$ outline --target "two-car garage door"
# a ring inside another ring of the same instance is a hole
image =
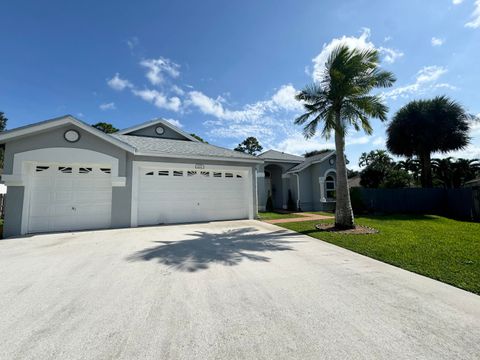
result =
[[[216,170],[188,168],[171,168],[166,167],[162,168],[139,168],[138,201],[138,225],[152,225],[168,223],[176,223],[202,221],[239,219],[248,218],[249,214],[249,198],[248,194],[252,194],[248,190],[249,180],[247,171],[236,170]]]

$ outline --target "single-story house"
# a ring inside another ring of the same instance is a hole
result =
[[[267,199],[271,196],[273,209],[287,209],[289,204],[289,196],[294,210],[311,211],[330,211],[335,209],[336,169],[336,152],[330,149],[312,156],[306,157],[289,154],[273,150],[269,150],[257,156],[265,162],[258,166],[257,178],[258,196],[258,208],[261,212],[266,210]]]
[[[5,205],[4,237],[33,233],[126,227],[216,220],[251,219],[256,218],[258,209],[264,210],[268,196],[272,197],[274,208],[287,209],[289,193],[296,208],[304,210],[324,210],[333,208],[335,193],[335,153],[331,151],[307,158],[269,150],[258,157],[204,143],[162,119],[149,121],[112,134],[107,134],[67,114],[61,117],[6,131],[0,134],[0,143],[5,149],[2,182],[8,186]]]
[[[111,134],[106,134],[71,116],[61,117],[6,131],[0,134],[0,142],[5,148],[2,180],[8,187],[4,225],[4,237],[31,233],[105,228],[130,227],[168,223],[237,219],[254,219],[257,213],[256,186],[256,167],[264,161],[254,156],[204,143],[164,120],[154,120]]]

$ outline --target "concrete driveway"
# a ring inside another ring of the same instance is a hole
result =
[[[0,241],[0,359],[7,359],[141,359],[432,359],[478,359],[480,352],[480,297],[430,279],[410,273],[323,242],[267,224],[254,221],[238,221],[174,226],[46,235]]]

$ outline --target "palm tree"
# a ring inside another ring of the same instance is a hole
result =
[[[420,171],[419,162],[417,159],[411,158],[407,158],[404,160],[402,160],[398,162],[397,161],[396,168],[399,169],[406,171],[413,176],[415,183],[419,183],[418,182]]]
[[[480,172],[480,163],[478,159],[465,159],[459,158],[453,165],[453,187],[457,187],[456,188],[464,186],[465,182],[475,179]]]
[[[440,159],[432,159],[432,166],[434,177],[440,181],[445,188],[458,188],[463,186],[466,182],[475,178],[480,172],[480,163],[478,159],[464,159],[460,158],[455,161],[451,157]]]
[[[334,132],[336,152],[336,171],[337,179],[335,225],[340,228],[351,228],[355,227],[347,181],[347,175],[345,155],[345,135],[351,125],[356,131],[362,129],[368,134],[372,133],[369,117],[378,118],[383,121],[387,118],[388,109],[379,95],[369,95],[370,91],[379,87],[390,87],[396,79],[392,73],[380,70],[379,65],[379,54],[375,49],[361,50],[355,48],[351,49],[347,45],[342,45],[333,50],[326,63],[322,80],[306,87],[295,96],[297,100],[302,101],[306,112],[295,120],[295,124],[301,125],[306,124],[303,131],[306,138],[311,138],[316,134],[317,128],[321,123],[321,135],[328,140]]]
[[[470,139],[468,135],[469,127],[469,121],[474,118],[467,113],[461,105],[445,96],[438,96],[433,99],[413,101],[401,108],[395,115],[387,130],[388,137],[387,142],[387,147],[389,151],[396,155],[411,157],[415,155],[419,158],[422,170],[421,175],[422,187],[432,187],[431,153],[436,152],[446,153],[450,151],[462,149],[468,144]]]
[[[433,171],[434,177],[442,183],[444,188],[453,188],[453,166],[452,157],[448,157],[441,159],[432,159],[431,163]]]

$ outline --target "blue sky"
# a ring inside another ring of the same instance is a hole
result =
[[[382,67],[394,72],[398,80],[393,88],[383,92],[392,114],[408,100],[446,94],[461,102],[472,114],[480,114],[479,82],[480,36],[480,0],[352,1],[206,1],[80,1],[5,1],[0,4],[0,50],[0,108],[9,118],[8,129],[70,113],[89,123],[106,121],[122,128],[157,117],[170,119],[187,131],[196,133],[212,143],[231,148],[248,136],[256,136],[264,147],[300,154],[307,150],[332,147],[332,143],[318,137],[307,141],[302,138],[300,128],[292,124],[301,109],[293,98],[295,92],[314,80],[329,50],[342,40],[358,47],[376,47],[382,53]],[[385,125],[375,119],[373,136],[352,132],[347,136],[347,154],[354,166],[361,152],[384,147]],[[474,123],[471,146],[453,156],[480,157],[480,127]]]

